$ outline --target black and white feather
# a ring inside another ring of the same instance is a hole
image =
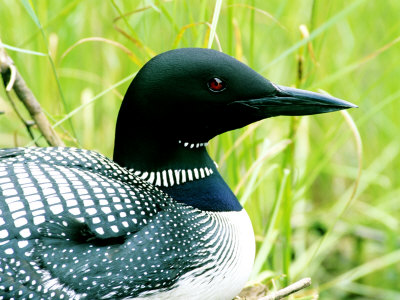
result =
[[[0,151],[0,298],[31,299],[152,299],[184,299],[196,289],[204,292],[198,294],[200,298],[228,299],[237,293],[237,287],[243,285],[250,271],[253,249],[251,225],[244,211],[236,212],[206,212],[175,201],[153,186],[96,152],[71,148],[17,148]]]

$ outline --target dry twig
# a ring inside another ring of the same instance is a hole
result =
[[[284,288],[274,292],[270,292],[267,286],[263,284],[257,284],[249,286],[242,290],[240,295],[233,299],[238,300],[278,300],[286,297],[300,290],[310,286],[311,282],[311,278],[304,278]]]
[[[64,146],[63,141],[58,136],[54,130],[43,112],[39,103],[19,73],[12,59],[7,54],[5,50],[1,45],[1,40],[0,43],[0,72],[2,76],[7,95],[12,105],[18,116],[25,125],[32,139],[34,139],[31,129],[32,122],[26,121],[18,111],[11,97],[11,90],[13,89],[18,98],[19,98],[26,108],[45,139],[50,146]]]
[[[288,296],[294,293],[311,285],[311,278],[304,278],[286,287],[275,292],[270,293],[266,296],[259,299],[260,300],[278,300]]]

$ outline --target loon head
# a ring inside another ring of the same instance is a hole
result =
[[[137,157],[137,166],[143,164],[148,156],[155,160],[162,159],[169,160],[176,155],[176,151],[185,145],[200,146],[221,133],[242,127],[259,120],[280,115],[304,115],[317,114],[355,107],[351,103],[332,97],[302,90],[280,86],[272,83],[249,67],[228,55],[211,49],[191,48],[184,48],[165,52],[151,59],[137,74],[127,91],[120,110],[117,123],[114,159],[125,166],[132,167],[129,162]]]

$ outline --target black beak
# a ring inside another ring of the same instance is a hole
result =
[[[349,102],[330,96],[284,86],[274,85],[276,90],[272,94],[262,98],[236,101],[231,104],[237,107],[242,106],[242,113],[244,108],[253,117],[259,120],[270,117],[283,115],[288,116],[297,116],[317,114],[330,112],[357,107],[357,106]]]

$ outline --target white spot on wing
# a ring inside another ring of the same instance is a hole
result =
[[[75,207],[70,209],[69,210],[69,211],[71,214],[76,216],[81,214],[81,210],[80,212],[79,208]]]
[[[20,227],[21,227],[27,224],[28,222],[26,218],[22,217],[20,218],[15,220],[14,223],[17,228]]]
[[[10,255],[14,254],[14,250],[11,248],[6,249],[4,252],[6,253],[4,254]]]
[[[97,213],[97,210],[95,208],[91,207],[91,208],[86,209],[86,211],[89,215],[93,215]]]
[[[33,217],[33,221],[34,225],[38,225],[45,222],[45,217],[42,215],[38,216]]]
[[[1,230],[0,231],[0,239],[2,239],[7,238],[9,234],[7,230],[5,229]]]
[[[95,230],[98,234],[103,235],[104,233],[104,229],[101,227],[96,228]]]
[[[22,229],[20,232],[20,234],[23,238],[27,238],[31,236],[31,232],[28,228],[24,228],[26,229]]]
[[[18,241],[18,247],[20,248],[24,248],[28,245],[28,241],[24,240],[22,241]]]
[[[17,201],[15,202],[14,202],[8,205],[11,212],[16,212],[14,211],[20,210],[24,208],[24,206],[22,202],[23,201]]]
[[[55,214],[57,215],[58,214],[62,213],[64,210],[62,205],[60,204],[56,204],[58,205],[54,205],[50,206],[50,210]]]

